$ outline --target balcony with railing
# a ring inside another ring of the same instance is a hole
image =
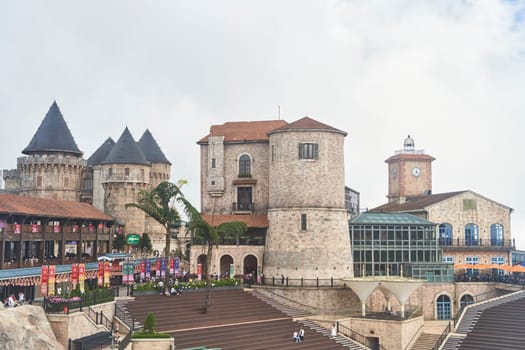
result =
[[[470,249],[472,250],[481,248],[485,249],[498,250],[506,251],[515,249],[515,239],[508,240],[498,239],[486,239],[480,238],[476,239],[444,238],[438,238],[438,245],[445,250]]]
[[[235,213],[251,213],[255,211],[255,207],[254,203],[248,202],[233,202],[232,205],[232,211]]]

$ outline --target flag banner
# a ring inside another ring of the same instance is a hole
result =
[[[149,259],[146,259],[146,278],[147,280],[151,279],[151,264]]]
[[[109,286],[110,284],[110,264],[109,262],[105,262],[104,265],[104,286]]]
[[[140,279],[143,280],[144,280],[145,276],[145,262],[143,259],[140,263]]]
[[[78,264],[78,278],[80,291],[83,295],[85,292],[85,264]]]
[[[198,280],[201,280],[202,276],[202,264],[197,264],[197,270]]]
[[[71,277],[72,287],[73,291],[75,289],[79,279],[79,264],[75,264],[72,264],[72,272]]]
[[[50,265],[49,268],[48,290],[48,295],[55,295],[55,273],[56,269],[55,265]]]
[[[47,265],[43,265],[42,268],[40,282],[40,291],[43,296],[47,296],[48,294],[48,284],[49,274],[49,270]]]
[[[174,271],[175,275],[179,274],[180,260],[179,256],[175,257],[174,267]]]
[[[165,258],[161,258],[160,275],[160,277],[163,278],[165,277],[166,271],[166,262]]]
[[[103,286],[104,268],[104,262],[100,261],[98,264],[97,278],[98,280],[98,286],[101,287]]]
[[[173,276],[175,272],[174,265],[175,267],[174,259],[172,258],[171,257],[169,263],[169,267],[170,275],[172,275]]]

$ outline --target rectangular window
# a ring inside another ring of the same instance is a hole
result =
[[[42,176],[37,176],[37,181],[36,186],[38,187],[42,187]]]
[[[109,168],[108,171],[108,177],[111,177],[113,173],[113,169],[111,168]]]
[[[451,256],[443,256],[443,260],[441,260],[445,263],[452,263],[454,262],[454,258]]]
[[[465,261],[466,261],[467,264],[472,264],[476,265],[479,264],[479,257],[473,256],[467,256]],[[479,269],[475,269],[467,268],[466,271],[468,276],[474,275],[478,275],[479,273]]]
[[[69,177],[64,177],[63,180],[63,187],[65,188],[69,188]]]
[[[271,161],[274,161],[275,153],[275,145],[271,145]]]
[[[216,158],[211,158],[211,168],[214,168],[212,169],[216,168]]]
[[[501,265],[505,264],[505,258],[502,256],[495,256],[491,258],[491,263],[494,264]],[[499,276],[503,276],[505,272],[504,270],[500,269],[498,269],[497,272]]]
[[[463,210],[476,210],[477,208],[477,204],[475,199],[464,199],[463,202]]]
[[[124,170],[124,174],[126,177],[129,176],[130,172],[130,169],[129,168],[125,168]]]
[[[301,230],[306,231],[307,229],[307,214],[301,214]]]
[[[298,153],[299,159],[318,159],[318,144],[314,143],[299,143],[298,146]]]

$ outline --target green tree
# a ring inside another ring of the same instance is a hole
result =
[[[139,241],[139,247],[141,251],[150,253],[152,250],[152,243],[150,238],[148,234],[147,233],[143,233]]]
[[[113,241],[113,248],[119,251],[122,251],[127,243],[125,238],[123,234],[117,234]]]
[[[158,222],[165,228],[165,255],[166,261],[169,261],[171,238],[170,228],[180,225],[181,219],[180,214],[174,204],[179,203],[182,207],[188,219],[187,228],[187,232],[192,238],[196,237],[201,239],[204,244],[208,249],[208,253],[206,259],[207,271],[211,271],[211,260],[213,246],[218,246],[219,240],[219,233],[227,235],[235,231],[246,232],[246,224],[241,222],[230,222],[224,223],[216,227],[213,224],[213,214],[211,224],[205,221],[199,212],[184,196],[180,188],[187,182],[184,180],[179,180],[177,185],[166,181],[162,182],[155,188],[150,191],[140,191],[137,197],[136,203],[126,203],[125,208],[134,207],[141,210]],[[207,292],[203,312],[206,313],[210,304],[211,286],[210,278],[206,278]],[[165,279],[165,285],[168,286],[169,282],[169,274],[167,271]]]
[[[140,209],[164,227],[165,231],[165,244],[164,255],[167,263],[169,262],[171,247],[171,240],[170,227],[181,221],[180,213],[175,206],[175,202],[180,202],[184,197],[180,189],[186,182],[185,180],[179,180],[177,185],[166,181],[162,182],[156,187],[150,191],[143,190],[138,193],[136,203],[126,203],[125,208],[134,207]],[[165,285],[168,286],[169,282],[169,268],[165,275]]]
[[[191,206],[184,205],[186,214],[189,218],[189,225],[186,232],[194,239],[203,243],[204,246],[207,247],[206,263],[206,286],[207,290],[203,309],[203,313],[207,313],[208,308],[211,304],[211,282],[210,277],[213,247],[218,247],[220,235],[229,236],[239,236],[246,232],[247,228],[246,223],[238,221],[228,222],[223,223],[217,226],[212,225],[214,216],[212,213],[212,222],[210,223],[204,220],[198,211],[197,211]]]

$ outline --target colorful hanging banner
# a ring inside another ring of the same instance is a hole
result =
[[[134,277],[135,268],[134,263],[129,263],[128,266],[128,282],[129,284],[133,284],[135,282]]]
[[[104,263],[103,261],[99,261],[98,263],[97,278],[98,286],[101,287],[103,286],[104,268]]]
[[[161,258],[160,275],[161,278],[165,278],[166,274],[166,262],[165,258]]]
[[[145,265],[146,264],[145,268],[146,278],[147,280],[151,279],[151,264],[149,259],[146,259]]]
[[[48,290],[48,295],[55,295],[55,273],[56,269],[55,265],[50,265],[49,268]]]
[[[179,274],[180,260],[179,256],[175,257],[174,268],[174,274],[177,275]]]
[[[170,258],[169,263],[169,267],[170,275],[172,275],[172,277],[175,273],[175,262],[173,258]]]
[[[85,264],[78,264],[78,278],[80,291],[82,294],[85,293],[85,280],[86,276],[85,271]]]
[[[143,259],[140,263],[140,277],[141,281],[145,279],[145,265],[146,265],[144,260]]]
[[[123,263],[122,266],[122,282],[123,284],[127,284],[128,282],[128,265],[127,263]]]
[[[197,264],[197,272],[198,280],[201,280],[202,276],[202,264]]]
[[[43,297],[48,295],[48,284],[49,274],[49,270],[47,265],[43,265],[42,268],[41,272],[40,285],[40,291]]]
[[[157,259],[155,265],[155,275],[156,277],[160,277],[161,263],[160,259]]]
[[[72,289],[75,290],[79,280],[79,264],[74,263],[73,265],[72,263],[72,272],[71,277]]]
[[[110,264],[109,262],[105,262],[104,265],[104,286],[106,287],[110,285],[110,279],[111,269]]]

